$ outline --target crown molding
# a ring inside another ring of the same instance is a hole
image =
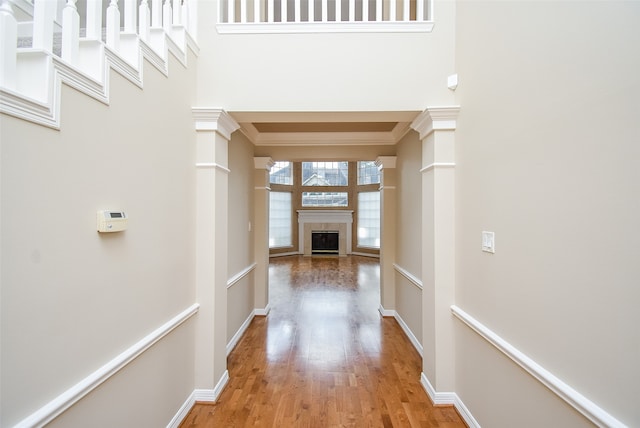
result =
[[[255,169],[265,169],[269,172],[275,163],[271,157],[254,157],[254,165]]]
[[[215,108],[208,108],[194,107],[192,109],[193,117],[195,121],[195,127],[196,131],[212,131],[217,132],[229,141],[233,132],[240,128],[240,125],[224,110]]]
[[[426,109],[411,123],[410,127],[418,132],[420,136],[420,139],[423,139],[435,131],[456,130],[457,118],[460,108],[460,106],[447,106],[443,107],[430,107]]]

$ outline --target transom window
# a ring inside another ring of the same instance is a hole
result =
[[[358,185],[376,184],[380,184],[380,172],[378,167],[374,161],[358,161]]]
[[[293,185],[293,172],[292,163],[287,161],[276,161],[270,171],[270,184]]]
[[[337,162],[302,162],[302,186],[348,186],[348,161],[339,161]]]

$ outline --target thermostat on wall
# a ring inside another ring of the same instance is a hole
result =
[[[98,232],[117,232],[121,231],[126,230],[128,220],[125,212],[118,211],[101,210],[97,212],[97,228]]]

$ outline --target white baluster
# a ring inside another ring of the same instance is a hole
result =
[[[355,0],[349,0],[349,20],[350,22],[354,22],[355,20]]]
[[[424,21],[424,4],[425,0],[417,0],[416,15],[416,20],[419,21]]]
[[[189,32],[192,37],[197,41],[198,27],[197,23],[198,17],[198,1],[191,2],[190,0],[189,7]]]
[[[86,16],[86,33],[85,38],[93,40],[101,40],[102,36],[102,0],[87,0],[86,7],[87,7]]]
[[[338,22],[342,21],[342,0],[336,0],[335,3],[335,21]]]
[[[295,22],[300,22],[301,20],[301,5],[300,0],[295,0],[294,3],[294,18]]]
[[[63,11],[62,22],[62,50],[61,55],[63,59],[71,64],[75,65],[78,63],[79,41],[79,16],[76,5],[76,0],[68,0]]]
[[[383,21],[383,9],[382,0],[377,0],[375,1],[376,7],[376,22],[380,22]]]
[[[182,23],[182,15],[181,17],[182,7],[181,0],[173,0],[173,17],[172,24],[175,25],[181,25]]]
[[[11,89],[16,89],[17,74],[16,70],[17,64],[16,58],[17,52],[17,21],[14,14],[10,0],[2,0],[0,7],[0,86]]]
[[[163,6],[163,27],[166,32],[169,33],[171,32],[172,22],[172,7],[170,1],[171,0],[165,0],[165,2]]]
[[[406,22],[410,21],[410,7],[409,0],[403,0],[403,21]]]
[[[117,0],[111,0],[106,12],[106,45],[117,51],[119,50],[120,40],[120,14],[117,3]]]
[[[369,0],[362,0],[362,20],[363,22],[367,22],[369,19]]]
[[[235,23],[235,0],[227,0],[227,22],[230,23]]]
[[[162,0],[152,0],[152,27],[154,28],[158,28],[162,27]]]
[[[267,9],[268,7],[267,18],[268,22],[274,22],[274,0],[268,0]]]
[[[247,1],[245,0],[241,0],[240,3],[240,20],[242,23],[246,23],[247,21]]]
[[[139,36],[143,41],[148,42],[150,37],[150,12],[148,2],[148,0],[142,0],[139,7]]]
[[[190,20],[189,15],[190,17],[190,3],[188,0],[184,0],[182,6],[182,24],[187,31],[189,31]]]
[[[54,22],[56,11],[56,2],[48,0],[34,0],[33,42],[32,47],[38,49],[42,49],[51,53],[53,44],[53,34]]]
[[[327,22],[328,20],[328,1],[326,0],[322,0],[322,22]]]
[[[253,22],[260,22],[262,21],[261,8],[261,0],[254,0],[254,17]]]
[[[124,33],[136,33],[137,10],[136,5],[136,0],[124,0],[123,12],[124,14]]]
[[[281,6],[281,18],[280,22],[287,22],[288,20],[288,0],[280,0]]]
[[[310,22],[314,22],[315,20],[315,0],[308,0],[308,21]]]
[[[392,21],[396,21],[397,5],[396,0],[390,0],[389,11],[389,20]]]

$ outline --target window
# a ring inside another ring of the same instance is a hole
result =
[[[270,183],[272,184],[293,185],[293,172],[292,163],[287,161],[276,161],[270,171]]]
[[[380,172],[378,167],[374,161],[358,161],[358,185],[376,184],[380,184]]]
[[[358,216],[357,225],[358,229],[357,236],[357,242],[358,246],[374,248],[380,248],[380,192],[362,192],[358,193]]]
[[[269,225],[269,247],[272,248],[292,246],[292,205],[291,207],[292,195],[290,192],[272,192],[270,194]]]
[[[348,161],[340,161],[338,162],[302,162],[302,186],[348,186]]]
[[[302,207],[348,207],[348,192],[302,192]]]

